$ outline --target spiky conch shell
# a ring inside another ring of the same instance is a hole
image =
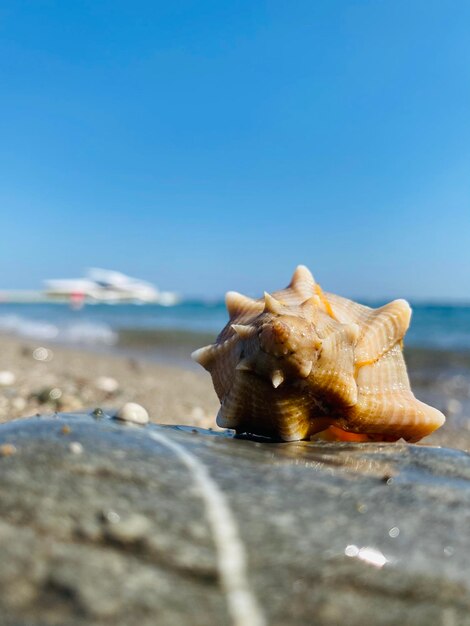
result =
[[[411,310],[406,300],[396,300],[376,310],[336,295],[323,292],[307,268],[299,265],[288,287],[255,300],[234,292],[227,292],[226,303],[230,319],[214,343],[193,353],[193,359],[210,372],[221,406],[217,419],[218,426],[288,441],[306,439],[322,431],[329,433],[329,438],[354,439],[353,433],[361,435],[363,440],[405,440],[416,441],[429,434],[445,422],[442,412],[416,399],[411,390],[402,351],[403,338],[410,324]]]

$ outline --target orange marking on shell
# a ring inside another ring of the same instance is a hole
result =
[[[355,368],[356,372],[361,368],[365,366],[375,364],[373,363],[377,362],[378,358],[374,358],[376,359],[372,359],[365,361],[360,362],[355,364]]]
[[[316,283],[315,286],[315,290],[316,294],[320,297],[321,301],[325,308],[329,316],[333,318],[333,319],[337,319],[332,308],[323,291],[318,283]]]
[[[363,367],[370,365],[372,365],[378,361],[384,355],[379,355],[378,357],[371,359],[355,363],[355,376],[357,376],[358,371]],[[403,350],[403,340],[399,340],[395,345],[399,345],[400,349]]]
[[[369,435],[364,434],[360,434],[346,431],[338,427],[332,425],[327,429],[332,436],[332,439],[343,441],[360,442],[365,442],[370,441]]]

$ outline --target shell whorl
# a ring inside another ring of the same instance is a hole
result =
[[[336,431],[346,431],[368,435],[373,438],[417,440],[442,425],[444,417],[439,411],[418,401],[411,392],[402,352],[402,341],[410,323],[411,309],[405,300],[396,300],[375,310],[333,294],[324,293],[306,266],[299,265],[287,288],[253,299],[233,291],[226,293],[226,304],[230,320],[213,344],[195,351],[191,357],[210,372],[221,406],[217,419],[219,425],[237,430],[289,440],[304,439],[332,425]]]

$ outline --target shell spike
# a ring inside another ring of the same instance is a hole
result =
[[[378,359],[395,345],[401,342],[409,326],[411,318],[411,308],[407,301],[402,299],[398,299],[387,304],[373,311],[367,321],[367,326],[363,328],[363,332],[358,341],[355,353],[356,359],[356,363],[361,365]]]
[[[408,302],[403,299],[397,299],[375,310],[372,322],[373,323],[383,324],[385,320],[389,319],[393,324],[397,340],[402,339],[409,327],[411,319],[412,310]]]
[[[271,380],[272,384],[275,389],[279,387],[284,381],[284,376],[280,370],[277,370],[273,372],[271,376]]]
[[[318,295],[314,295],[304,301],[300,306],[302,313],[305,314],[313,313],[314,310],[322,307],[322,303],[321,299]]]
[[[312,274],[308,268],[304,265],[299,265],[294,272],[289,287],[302,294],[306,298],[315,294],[315,286],[316,282]]]
[[[393,308],[397,313],[400,318],[401,323],[401,327],[403,334],[402,338],[408,329],[411,321],[412,311],[411,307],[408,302],[404,299],[397,299],[385,306],[389,308],[389,310]]]
[[[264,291],[264,312],[267,312],[278,315],[282,313],[282,307],[281,303],[268,293]]]
[[[237,365],[235,368],[238,371],[246,372],[250,372],[254,370],[253,369],[249,360],[247,359],[242,359]]]
[[[239,293],[235,291],[230,291],[226,293],[225,302],[230,318],[236,317],[237,315],[248,312],[259,314],[263,308],[263,304]]]
[[[212,344],[201,348],[194,351],[191,355],[192,360],[199,364],[207,370],[209,369],[214,357],[215,348]]]
[[[307,378],[310,374],[312,370],[313,366],[313,361],[305,361],[299,365],[298,373],[301,378]]]
[[[253,336],[255,332],[255,328],[250,325],[238,324],[232,324],[231,327],[235,332],[241,339],[249,339]]]

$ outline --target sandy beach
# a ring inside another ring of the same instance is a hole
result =
[[[77,411],[99,407],[114,411],[129,401],[139,403],[147,409],[151,420],[157,423],[188,424],[207,428],[215,426],[215,418],[218,408],[218,402],[208,374],[149,362],[123,356],[105,354],[54,345],[45,346],[36,342],[10,336],[2,335],[0,361],[0,422],[41,413],[49,413],[57,411]]]

